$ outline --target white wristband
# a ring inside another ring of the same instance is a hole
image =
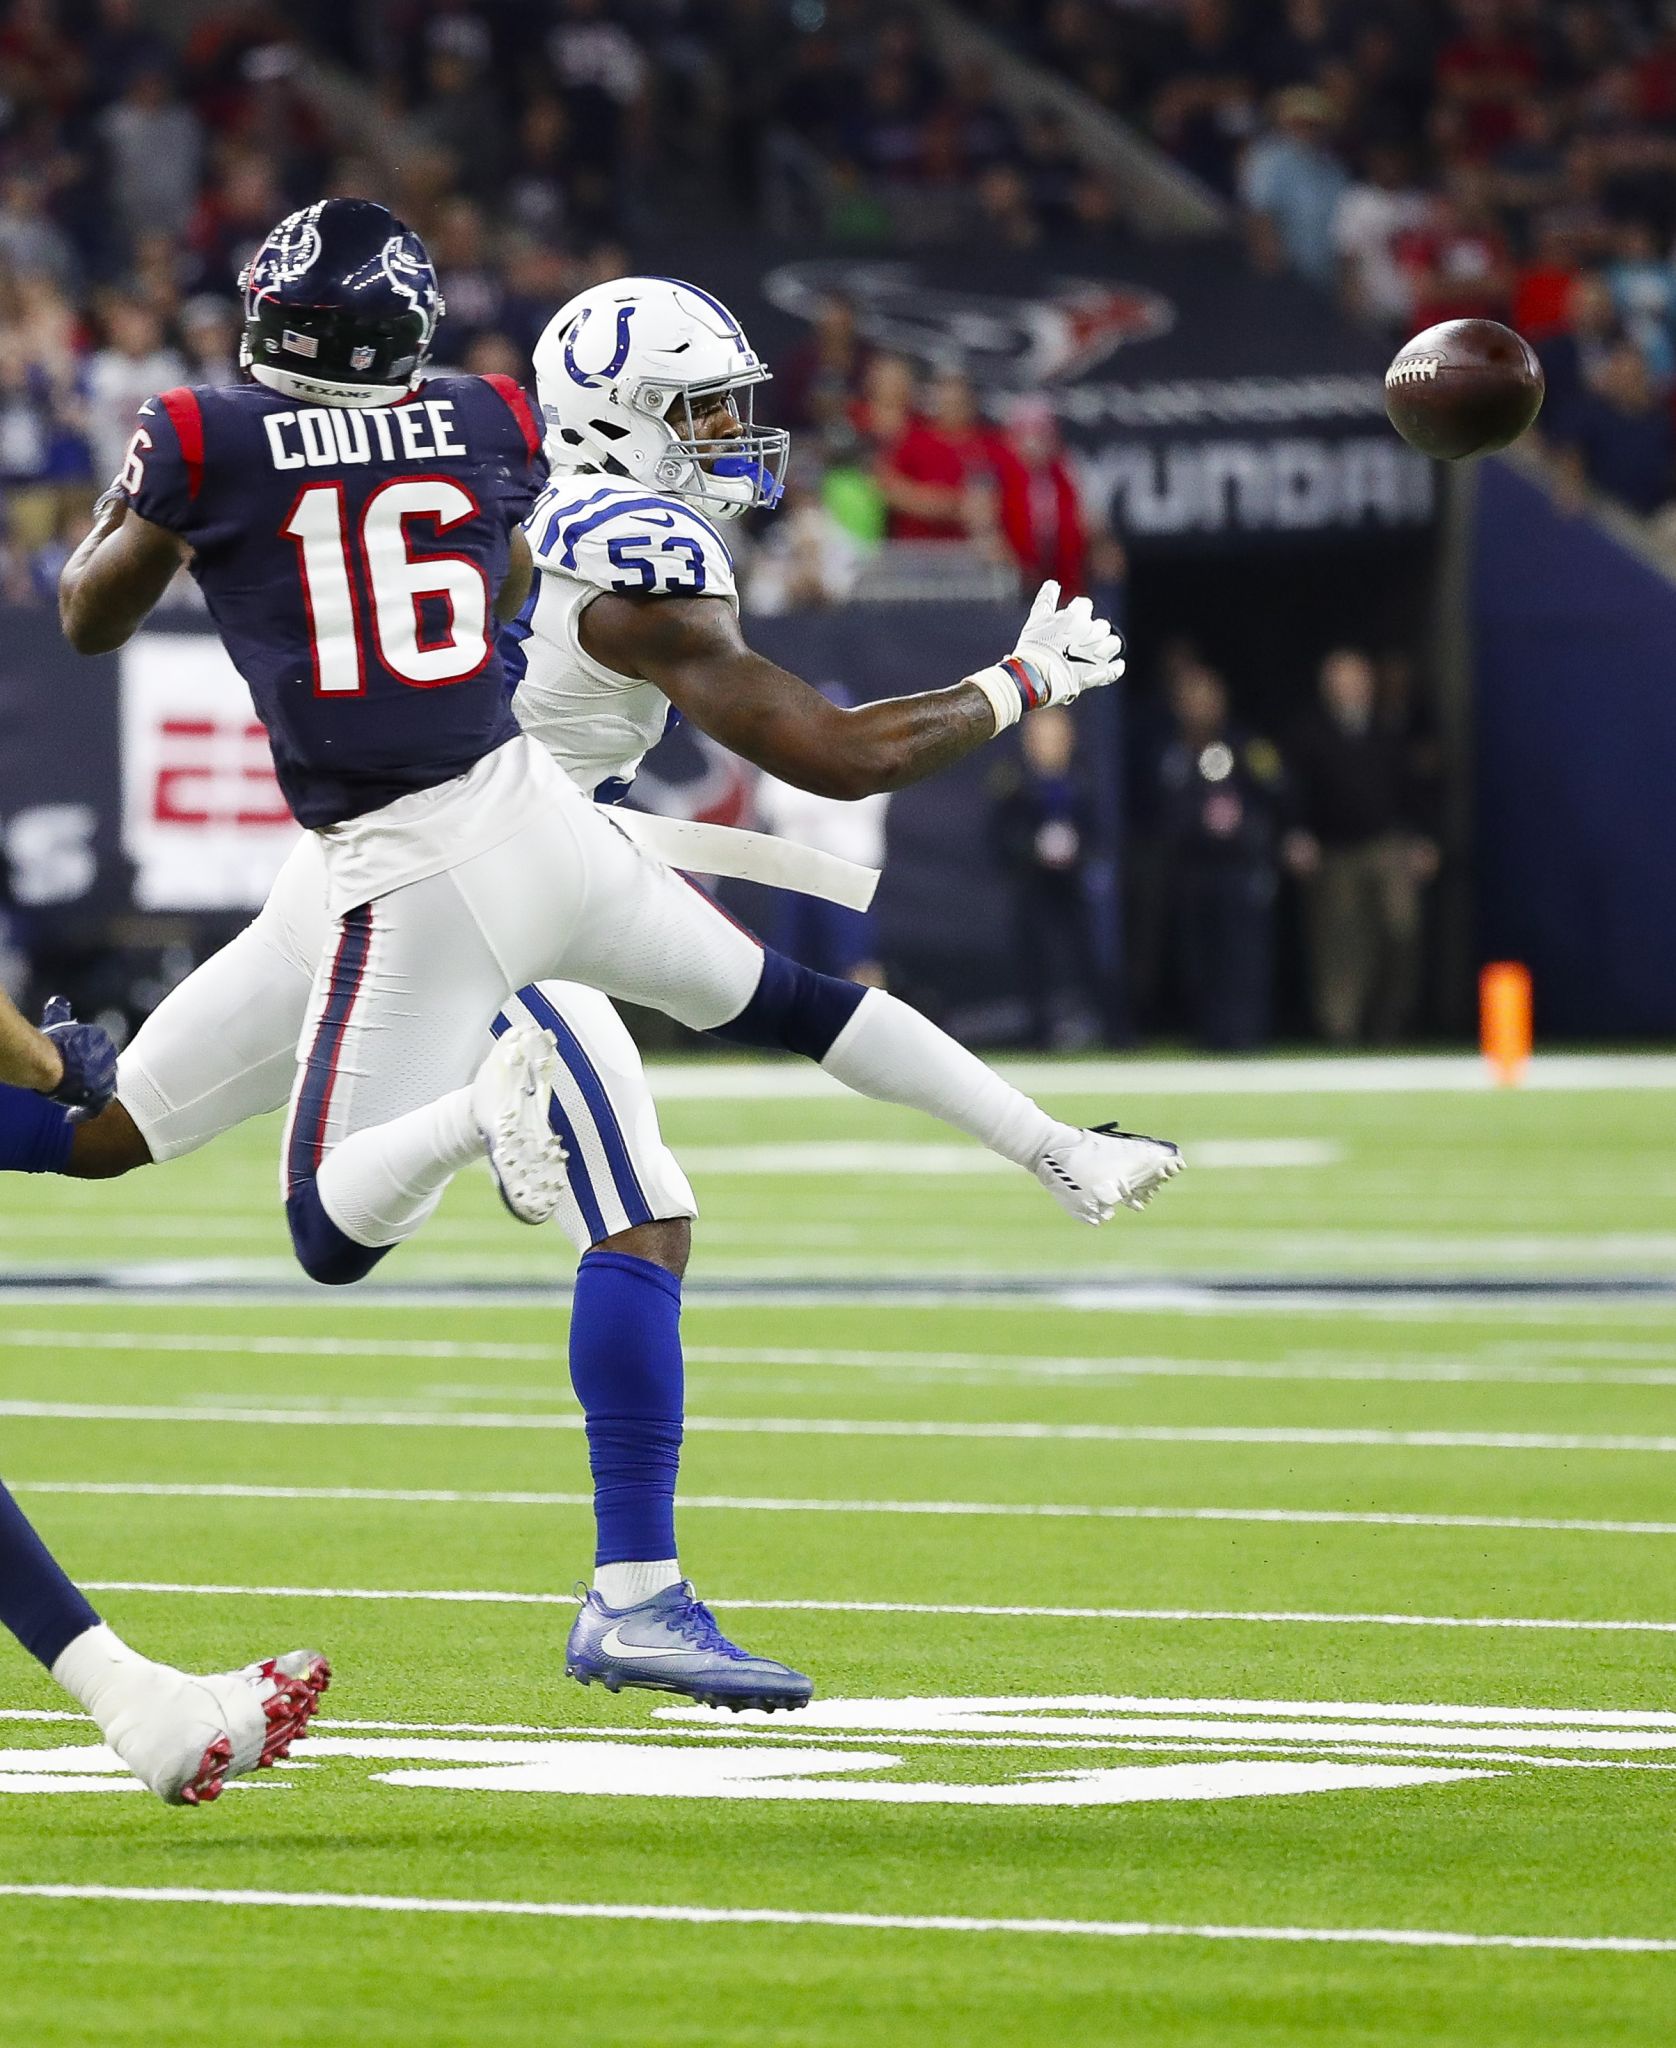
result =
[[[989,702],[995,719],[995,731],[997,735],[1017,723],[1021,717],[1024,706],[1022,693],[1016,681],[1003,665],[996,664],[968,676],[964,680],[979,689]]]

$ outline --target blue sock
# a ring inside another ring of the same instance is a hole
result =
[[[54,1559],[5,1486],[0,1485],[0,1621],[49,1670],[69,1643],[99,1623],[98,1615]]]
[[[0,1171],[32,1173],[64,1173],[69,1160],[74,1127],[68,1108],[31,1090],[0,1083]]]
[[[671,1272],[651,1262],[623,1254],[595,1250],[582,1257],[575,1282],[569,1344],[571,1380],[584,1412],[594,1484],[597,1531],[596,1565],[675,1558],[674,1501],[683,1433],[684,1371],[679,1325],[682,1284]]]

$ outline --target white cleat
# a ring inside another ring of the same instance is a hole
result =
[[[294,1741],[304,1736],[330,1680],[330,1664],[315,1651],[298,1651],[231,1673],[199,1677],[159,1665],[150,1665],[132,1700],[120,1707],[103,1731],[107,1745],[144,1784],[169,1804],[196,1806],[215,1801],[230,1780],[284,1759]]]
[[[1094,1226],[1109,1221],[1119,1205],[1138,1211],[1143,1210],[1159,1187],[1183,1170],[1185,1162],[1174,1143],[1123,1131],[1110,1124],[1074,1132],[1062,1143],[1051,1146],[1034,1167],[1037,1178],[1073,1217]]]
[[[529,1024],[506,1030],[482,1064],[473,1084],[472,1108],[504,1204],[518,1220],[535,1226],[551,1221],[568,1187],[566,1147],[549,1122],[549,1105],[561,1073],[557,1045],[552,1033]]]

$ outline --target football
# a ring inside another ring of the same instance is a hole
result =
[[[1455,461],[1506,448],[1530,427],[1540,410],[1545,390],[1544,371],[1530,346],[1512,329],[1486,318],[1448,321],[1421,331],[1402,347],[1385,375],[1386,414],[1405,441],[1427,456]]]

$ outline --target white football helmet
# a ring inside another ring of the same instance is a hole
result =
[[[687,501],[712,518],[733,518],[756,506],[773,507],[781,498],[790,442],[787,431],[756,426],[753,389],[770,377],[731,313],[711,295],[679,280],[633,276],[597,285],[568,302],[551,320],[533,352],[549,460],[557,470],[599,471]],[[694,427],[707,399],[729,398],[742,425],[737,435],[700,441]]]

